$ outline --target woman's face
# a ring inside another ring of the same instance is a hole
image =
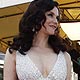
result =
[[[58,26],[58,22],[57,18],[59,15],[58,9],[55,7],[53,9],[45,13],[46,19],[45,24],[44,22],[44,26],[42,26],[41,30],[42,28],[42,32],[43,31],[48,35],[54,35],[55,33],[55,31]]]

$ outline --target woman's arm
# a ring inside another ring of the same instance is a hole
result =
[[[16,69],[16,55],[14,51],[11,55],[8,50],[6,52],[4,64],[4,75],[3,73],[4,77],[3,75],[4,80],[17,80]]]
[[[71,71],[72,67],[71,62],[71,58],[69,54],[70,53],[65,52],[64,55],[65,53],[65,57],[67,65],[67,75],[66,80],[71,80]]]

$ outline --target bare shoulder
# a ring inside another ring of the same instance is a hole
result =
[[[12,55],[9,51],[9,49],[7,49],[4,62],[4,80],[17,80],[16,69],[16,51],[13,51]]]
[[[14,49],[13,53],[10,53],[8,48],[6,51],[5,59],[7,59],[14,60],[15,62],[16,56],[16,51]]]
[[[71,58],[68,52],[64,52],[65,60],[66,58],[67,68],[67,75],[66,80],[71,80],[71,68],[72,70]]]
[[[71,57],[69,53],[68,52],[64,52],[64,55],[67,62],[71,62]]]

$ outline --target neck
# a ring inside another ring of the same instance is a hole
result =
[[[47,48],[49,47],[48,42],[48,35],[41,33],[43,32],[38,32],[38,33],[35,37],[33,43],[33,47],[34,47]]]

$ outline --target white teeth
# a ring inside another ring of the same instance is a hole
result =
[[[50,25],[50,27],[54,28],[53,27],[55,26]]]
[[[51,28],[56,29],[56,26],[50,25],[50,27],[53,27]]]

